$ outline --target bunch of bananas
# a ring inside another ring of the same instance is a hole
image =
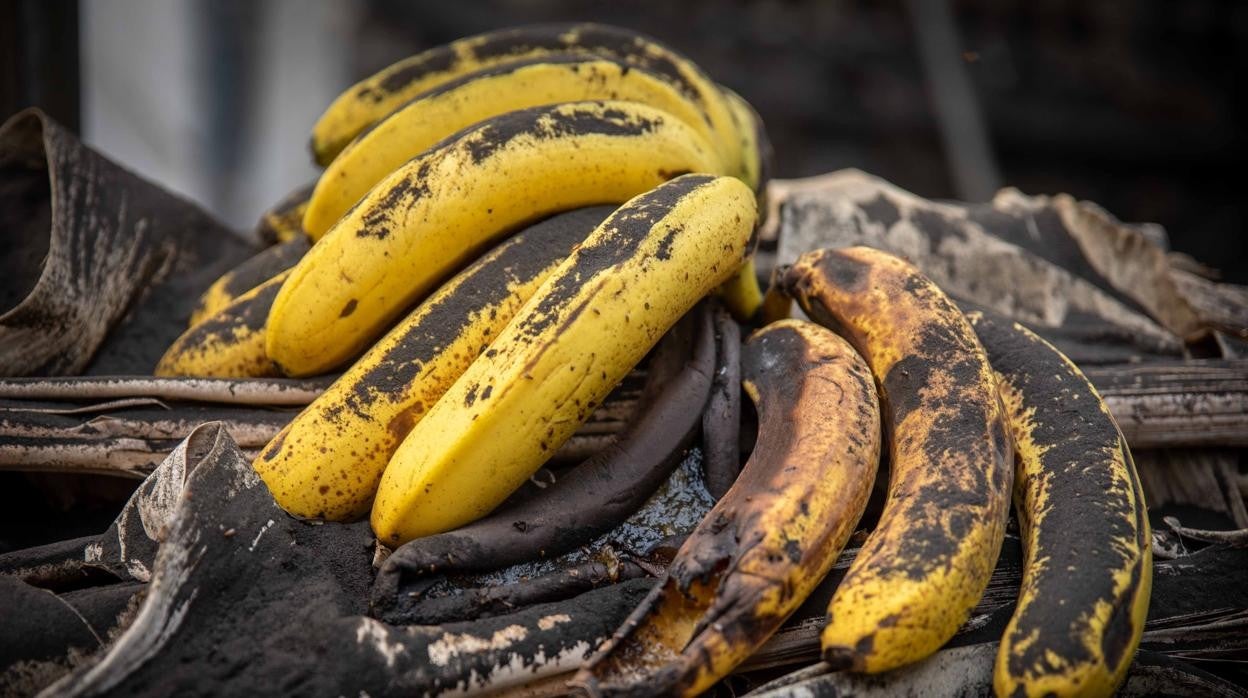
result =
[[[464,39],[400,62],[343,92],[316,125],[311,146],[325,173],[311,190],[291,197],[264,218],[265,235],[278,242],[205,292],[191,327],[162,358],[158,374],[203,376],[342,375],[263,449],[253,465],[282,507],[296,516],[345,522],[368,515],[379,541],[397,549],[380,573],[374,603],[395,595],[399,574],[473,568],[575,542],[556,519],[588,517],[585,507],[560,510],[554,496],[525,503],[532,531],[488,517],[582,425],[610,392],[707,294],[718,294],[741,323],[766,323],[743,343],[702,309],[694,359],[669,376],[650,366],[669,385],[609,454],[570,474],[570,488],[636,505],[627,483],[602,486],[610,469],[653,480],[668,450],[683,448],[695,426],[691,405],[708,405],[703,437],[730,433],[734,442],[706,448],[736,466],[737,379],[758,410],[758,439],[740,474],[717,480],[718,504],[679,549],[649,596],[580,671],[574,683],[593,695],[694,695],[726,676],[769,637],[824,578],[865,512],[886,440],[890,467],[886,504],[869,538],[829,603],[822,641],[824,661],[836,668],[877,674],[930,656],[953,636],[983,594],[1001,547],[1013,493],[1027,552],[1023,592],[1000,649],[995,682],[999,695],[1110,694],[1125,676],[1146,615],[1152,562],[1143,498],[1127,446],[1094,389],[1066,357],[1021,327],[977,313],[965,314],[933,283],[901,259],[867,248],[814,251],[774,273],[765,303],[750,261],[768,169],[768,143],[755,110],[677,53],[644,36],[596,24],[523,27]],[[705,373],[716,349],[741,361],[726,389]],[[784,319],[793,301],[814,321]],[[660,421],[679,425],[656,441]]]

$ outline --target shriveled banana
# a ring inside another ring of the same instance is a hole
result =
[[[878,465],[881,438],[878,399],[869,368],[849,344],[830,331],[806,321],[786,320],[764,327],[746,342],[742,356],[742,382],[759,413],[759,436],[754,451],[737,481],[680,548],[666,575],[575,679],[592,695],[611,696],[673,695],[692,696],[706,690],[750,655],[795,611],[830,569],[864,511]]]
[[[341,150],[360,133],[421,94],[460,77],[509,62],[569,54],[612,59],[666,78],[671,84],[699,105],[699,110],[707,115],[711,129],[717,134],[719,151],[739,153],[739,136],[733,131],[733,119],[722,92],[692,61],[651,38],[626,29],[591,23],[533,25],[501,30],[461,39],[400,61],[350,87],[335,100],[317,122],[312,132],[311,147],[318,164],[328,165]],[[741,160],[730,161],[728,174],[743,176],[746,170]]]
[[[523,482],[584,422],[604,397],[675,322],[709,291],[736,271],[743,262],[758,213],[752,191],[737,178],[686,174],[629,201],[608,218],[546,281],[498,337],[407,436],[383,474],[370,519],[378,539],[391,546],[419,537],[449,530],[489,513]]]
[[[361,134],[330,163],[316,185],[304,219],[304,228],[315,238],[319,238],[374,185],[415,156],[454,133],[489,118],[515,110],[537,106],[596,99],[615,99],[639,102],[665,110],[699,133],[708,143],[717,144],[708,119],[698,103],[659,75],[612,60],[582,56],[555,55],[532,61],[508,63],[467,75],[421,94]],[[728,156],[739,159],[741,155],[729,152]]]
[[[325,372],[356,356],[402,312],[491,241],[520,226],[561,211],[591,205],[622,202],[684,172],[715,172],[721,168],[717,154],[698,133],[665,111],[632,102],[607,101],[574,103],[516,111],[483,122],[414,159],[382,181],[324,236],[295,268],[274,303],[267,328],[267,352],[289,375],[302,376]]]
[[[610,214],[615,207],[594,207],[561,214],[534,225],[508,239],[445,284],[386,335],[288,425],[279,432],[254,461],[254,466],[283,509],[298,516],[348,521],[366,515],[386,464],[406,435],[501,330],[556,266]]]
[[[1151,538],[1142,488],[1129,450],[1116,423],[1090,381],[1061,352],[1019,324],[973,312],[968,316],[987,352],[997,378],[1017,451],[1014,497],[1025,551],[1023,580],[1017,606],[1000,644],[994,674],[994,687],[998,696],[1111,696],[1124,679],[1140,641],[1149,604],[1152,567]]]
[[[158,376],[183,376],[228,378],[273,377],[282,375],[279,369],[268,357],[265,351],[266,319],[282,285],[291,273],[289,270],[280,273],[240,296],[217,312],[203,319],[179,336],[160,359],[153,373]]]
[[[887,501],[878,524],[832,598],[821,640],[825,661],[834,666],[875,674],[928,657],[953,636],[984,592],[1002,545],[1013,476],[1013,453],[995,380],[984,351],[967,321],[951,300],[915,268],[894,256],[868,247],[807,252],[783,276],[781,284],[811,319],[842,332],[866,358],[878,383],[889,429],[891,473]]]

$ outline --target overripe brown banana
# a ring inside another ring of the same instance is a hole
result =
[[[403,164],[454,133],[482,121],[515,110],[545,105],[599,99],[625,100],[647,104],[671,113],[715,146],[719,144],[701,105],[661,76],[611,59],[559,54],[535,60],[507,63],[464,76],[419,95],[362,133],[329,164],[319,180],[307,208],[303,226],[314,239],[320,237],[373,186]],[[741,159],[740,153],[720,153],[721,158]]]
[[[974,312],[967,314],[992,362],[1017,450],[1014,496],[1025,552],[1024,575],[1017,605],[998,650],[993,683],[998,696],[1111,696],[1125,677],[1141,638],[1149,604],[1152,567],[1151,538],[1142,489],[1129,450],[1112,416],[1085,375],[1057,349],[1019,324]]]
[[[300,235],[268,247],[220,277],[201,295],[197,305],[192,312],[188,326],[192,327],[225,307],[243,294],[261,284],[277,274],[292,268],[311,246],[307,236]]]
[[[743,154],[738,146],[740,138],[733,128],[733,118],[722,92],[693,62],[649,37],[624,29],[593,23],[545,24],[506,29],[465,38],[402,60],[350,87],[335,100],[317,122],[312,132],[311,147],[318,164],[327,165],[358,134],[426,91],[473,72],[514,61],[535,59],[562,54],[594,56],[615,60],[666,78],[671,84],[697,103],[720,141],[721,149]],[[728,163],[729,173],[739,177],[746,171],[739,159]]]
[[[593,695],[611,696],[696,695],[712,686],[760,646],[802,602],[828,572],[862,514],[876,474],[880,452],[879,404],[869,368],[852,347],[834,333],[808,322],[787,319],[756,332],[743,347],[742,383],[759,411],[759,438],[738,480],[681,547],[663,579],[581,671],[574,681]]]
[[[550,273],[615,209],[609,206],[581,209],[551,217],[513,236],[446,283],[387,334],[290,423],[281,430],[254,461],[254,467],[283,509],[298,516],[343,521],[359,518],[367,513],[383,471],[403,438],[501,330]]]
[[[866,358],[878,383],[890,434],[891,473],[887,501],[878,524],[832,598],[822,641],[825,662],[837,667],[875,674],[931,655],[955,633],[985,590],[1002,544],[1013,476],[1012,449],[992,369],[971,327],[952,301],[911,265],[894,256],[868,247],[808,252],[783,274],[781,284],[811,319],[842,332]]]
[[[716,172],[720,167],[717,154],[698,133],[667,112],[632,102],[609,101],[572,103],[517,111],[487,120],[414,159],[379,183],[304,256],[275,300],[268,322],[266,351],[291,376],[322,374],[358,354],[398,316],[481,248],[514,228],[555,213],[588,205],[620,203],[684,172]]]
[[[741,266],[758,216],[753,193],[739,179],[685,174],[631,200],[604,221],[550,277],[498,337],[408,435],[384,472],[371,515],[374,533],[388,546],[452,529],[488,514],[523,482],[576,430],[603,398],[685,312]]]
[[[266,320],[273,302],[283,284],[290,274],[289,270],[280,273],[243,294],[214,314],[205,318],[178,337],[161,358],[154,371],[155,376],[178,376],[228,378],[273,377],[282,375],[280,370],[268,357],[265,351],[265,336]]]

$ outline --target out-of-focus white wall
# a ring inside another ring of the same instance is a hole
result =
[[[307,143],[312,124],[329,103],[350,81],[348,52],[356,23],[357,4],[330,0],[266,0],[247,12],[259,26],[239,29],[254,37],[246,69],[252,81],[244,99],[230,99],[247,113],[238,115],[246,130],[213,128],[214,108],[222,98],[208,78],[221,42],[205,35],[211,25],[203,21],[208,0],[85,0],[81,1],[81,38],[83,132],[85,140],[123,165],[195,201],[238,231],[250,231],[262,210],[293,189],[315,179],[318,171],[308,155]],[[213,149],[237,149],[223,168]]]

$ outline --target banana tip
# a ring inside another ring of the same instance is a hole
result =
[[[830,645],[823,648],[823,661],[828,667],[830,671],[860,671],[857,652],[852,648],[838,645]]]

